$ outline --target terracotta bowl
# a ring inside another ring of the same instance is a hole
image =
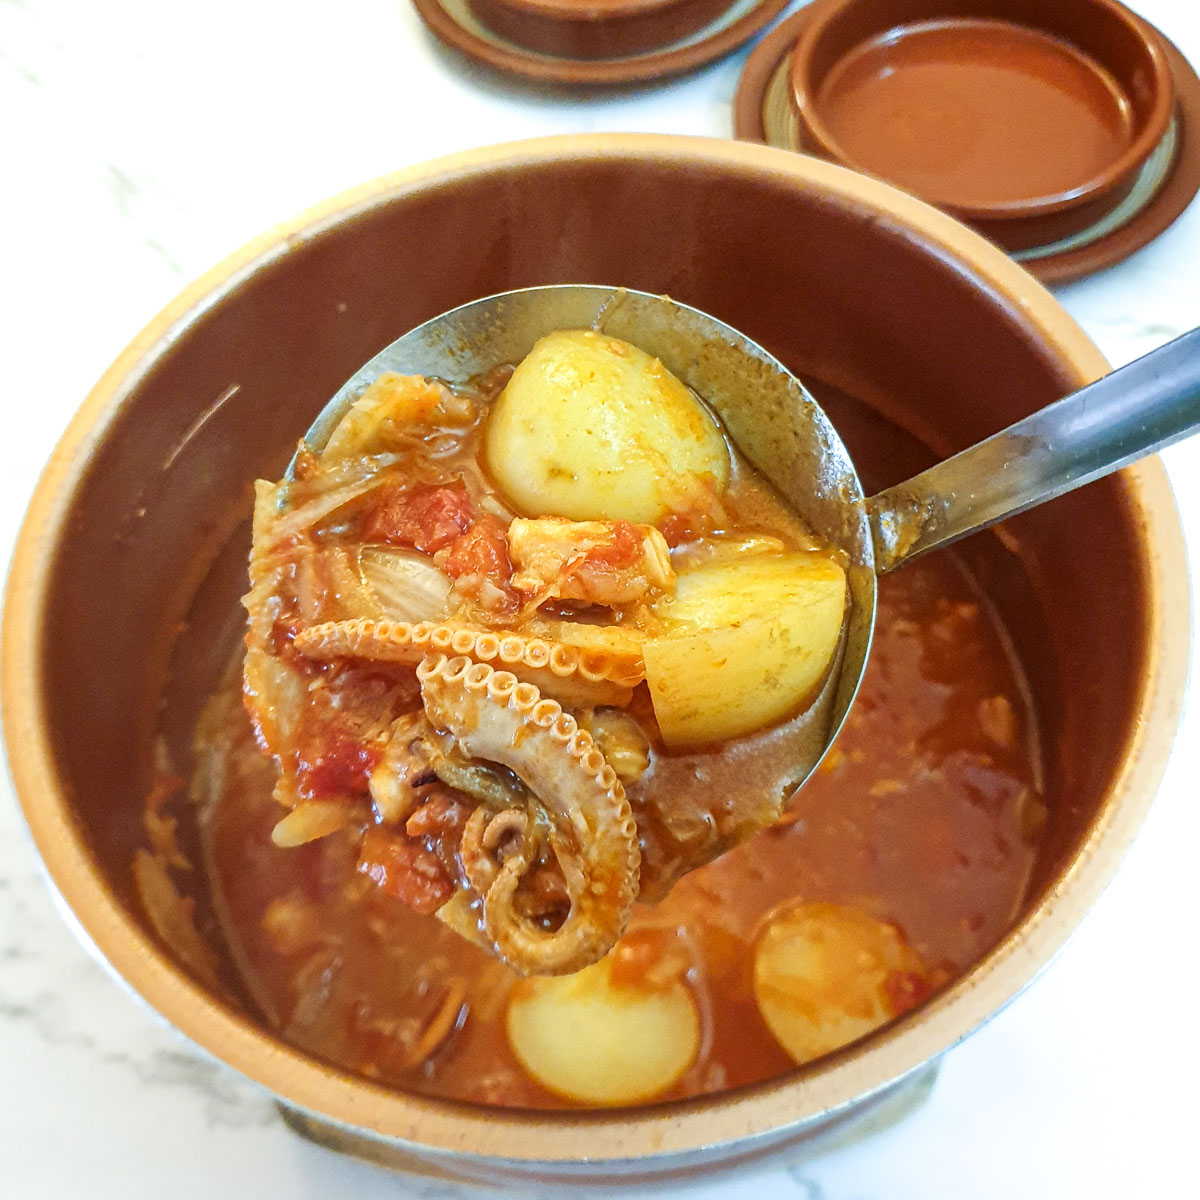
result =
[[[692,34],[732,6],[733,0],[468,0],[469,7],[486,27],[515,43],[548,54],[575,59],[598,59],[638,54],[661,48]]]
[[[1092,226],[1121,202],[1168,131],[1174,109],[1173,82],[1159,35],[1116,0],[845,0],[817,0],[795,44],[792,61],[792,89],[806,143],[815,153],[893,182],[964,220],[1011,251],[1057,242]]]
[[[1189,597],[1178,518],[1161,464],[1149,461],[963,544],[1025,663],[1045,743],[1050,824],[1034,880],[1013,928],[970,972],[904,1018],[845,1050],[770,1082],[701,1100],[588,1113],[495,1110],[410,1095],[332,1067],[285,1044],[235,998],[206,992],[159,945],[132,899],[130,872],[157,731],[180,753],[196,708],[240,634],[250,481],[280,472],[297,437],[345,377],[401,332],[450,306],[506,288],[562,281],[616,283],[675,295],[747,331],[803,375],[826,402],[873,484],[888,484],[932,457],[968,444],[1106,371],[1104,359],[1046,291],[992,245],[937,211],[888,186],[836,166],[760,146],[658,135],[557,138],[481,150],[407,170],[337,198],[243,249],[187,290],[123,351],[72,422],[39,484],[14,557],[3,624],[3,712],[13,779],[47,870],[79,925],[120,977],[191,1040],[274,1093],[304,1132],[379,1161],[489,1181],[627,1182],[700,1175],[793,1152],[797,1144],[858,1116],[1006,1004],[1056,952],[1114,871],[1156,789],[1180,708],[1186,673]]]

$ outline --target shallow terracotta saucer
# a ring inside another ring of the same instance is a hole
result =
[[[1078,231],[1009,253],[1045,284],[1061,284],[1089,275],[1125,259],[1165,231],[1183,212],[1200,189],[1200,77],[1172,42],[1147,23],[1142,22],[1162,48],[1172,77],[1176,105],[1164,135],[1143,164],[1123,198],[1095,221]],[[756,45],[743,69],[734,99],[734,136],[804,153],[817,152],[804,138],[792,91],[792,51],[812,14],[840,4],[842,0],[819,0],[779,24]]]
[[[804,145],[824,157],[895,184],[968,223],[1010,252],[1043,246],[1090,229],[1124,201],[1168,131],[1174,109],[1173,80],[1160,37],[1118,0],[1057,0],[1051,5],[1018,0],[842,0],[812,8],[791,53],[791,83]]]
[[[575,0],[412,0],[420,18],[439,40],[475,61],[497,70],[543,82],[585,86],[639,83],[686,73],[733,51],[775,18],[790,0],[608,0],[588,7],[611,14],[590,34],[561,15]]]

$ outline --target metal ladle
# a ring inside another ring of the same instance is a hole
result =
[[[1101,478],[1200,429],[1200,329],[1191,332],[894,487],[867,498],[847,450],[815,399],[779,361],[739,332],[703,312],[658,295],[591,285],[555,285],[508,292],[464,305],[422,324],[378,353],[338,391],[311,426],[306,441],[319,451],[351,404],[379,374],[388,370],[461,382],[500,363],[518,363],[541,336],[558,329],[595,328],[632,343],[658,358],[716,411],[742,452],[779,490],[815,533],[846,552],[849,563],[849,612],[840,665],[816,703],[808,751],[790,778],[799,787],[840,729],[864,674],[874,625],[877,578],[912,558]]]

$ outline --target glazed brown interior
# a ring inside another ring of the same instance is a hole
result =
[[[238,540],[253,477],[279,473],[299,433],[348,375],[397,335],[438,312],[491,292],[538,283],[598,281],[669,293],[746,331],[810,381],[853,447],[863,445],[864,404],[918,439],[868,440],[861,457],[873,484],[890,484],[920,466],[923,457],[959,449],[1059,396],[1078,382],[1016,305],[902,225],[785,171],[735,171],[729,161],[676,149],[673,153],[562,155],[482,165],[386,196],[303,237],[231,287],[131,377],[119,413],[106,428],[74,492],[55,557],[41,650],[49,731],[75,819],[112,887],[128,898],[130,855],[139,841],[142,799],[150,782],[152,733],[161,722],[177,745],[239,629],[245,543]],[[1139,532],[1125,481],[1103,481],[974,540],[965,551],[990,590],[1025,665],[1043,728],[1051,824],[1029,904],[1061,873],[1111,789],[1132,733],[1149,652],[1147,581],[1129,566],[1142,561]]]
[[[1046,33],[1069,44],[1104,69],[1130,104],[1131,140],[1127,148],[1087,184],[1074,190],[1019,203],[971,206],[944,206],[1010,250],[1045,244],[1084,229],[1115,207],[1132,186],[1138,169],[1165,134],[1173,106],[1171,77],[1155,34],[1122,7],[1107,0],[972,0],[824,0],[798,39],[793,58],[793,85],[805,132],[819,152],[838,161],[847,160],[824,124],[816,97],[833,67],[858,47],[893,30],[918,23],[963,18],[1006,21]]]
[[[484,25],[514,43],[547,54],[576,59],[598,59],[639,54],[665,47],[697,31],[730,7],[733,0],[600,0],[594,3],[580,3],[576,0],[467,0],[472,11]]]

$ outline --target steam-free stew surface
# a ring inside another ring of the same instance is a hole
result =
[[[657,905],[637,907],[632,925],[603,965],[621,994],[686,1002],[696,1022],[696,1045],[660,1099],[697,1095],[778,1075],[799,1059],[831,1047],[822,1038],[853,1036],[902,1011],[978,958],[1012,922],[1030,869],[1042,820],[1031,712],[1000,627],[953,555],[944,552],[881,580],[877,637],[859,700],[826,761],[776,825],[682,880]],[[541,1085],[512,1045],[536,988],[429,916],[418,915],[357,873],[355,839],[337,834],[291,850],[272,844],[274,767],[255,747],[234,679],[211,710],[208,737],[225,767],[224,785],[206,817],[207,863],[223,905],[225,930],[245,980],[270,1022],[286,1039],[332,1062],[409,1089],[494,1104],[553,1107],[574,1101]],[[870,1004],[862,983],[827,963],[823,987],[784,980],[783,999],[763,983],[770,931],[819,928],[830,956],[851,954],[862,931],[880,950]]]
[[[208,706],[196,738],[203,844],[218,915],[244,983],[286,1040],[366,1075],[459,1099],[509,1105],[620,1104],[701,1094],[768,1077],[855,1040],[916,1004],[978,956],[1013,918],[1041,824],[1030,714],[1000,631],[951,557],[919,565],[883,585],[876,650],[861,698],[817,778],[784,809],[823,744],[846,593],[840,554],[810,533],[729,442],[701,401],[642,350],[588,330],[551,334],[518,366],[456,391],[436,381],[384,376],[360,398],[320,452],[300,451],[294,478],[257,487],[246,659]],[[211,971],[210,957],[172,885],[172,830],[147,803],[147,830],[156,853],[138,852],[134,875],[155,926],[195,972]]]

